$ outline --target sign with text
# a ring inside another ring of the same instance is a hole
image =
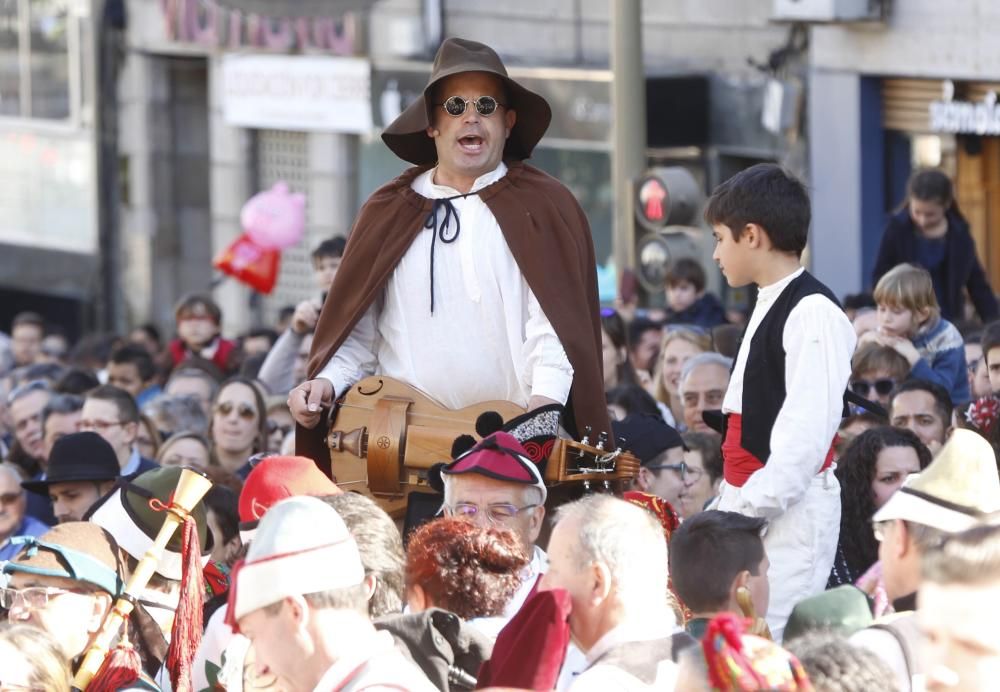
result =
[[[225,55],[222,60],[223,116],[227,124],[238,127],[361,134],[372,129],[371,68],[369,60],[358,58],[308,56],[241,55]]]
[[[988,91],[980,102],[963,101],[955,99],[955,85],[950,79],[943,83],[943,99],[930,103],[929,110],[929,124],[932,132],[994,136],[1000,135],[1000,105],[995,91]]]

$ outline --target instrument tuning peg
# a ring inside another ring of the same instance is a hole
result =
[[[601,432],[598,437],[598,441],[596,446],[598,450],[603,450],[604,446],[608,439],[608,432]]]
[[[592,426],[585,426],[584,431],[584,435],[581,441],[581,443],[585,445],[589,444],[589,440],[592,430]]]

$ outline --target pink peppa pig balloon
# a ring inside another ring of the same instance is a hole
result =
[[[302,237],[305,224],[305,196],[300,193],[291,193],[285,181],[279,181],[271,189],[259,192],[246,202],[241,211],[240,217],[242,226],[247,235],[260,247],[272,249],[282,249],[295,245]]]

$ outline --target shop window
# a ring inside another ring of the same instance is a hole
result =
[[[73,112],[72,97],[78,80],[75,74],[75,59],[71,53],[77,29],[77,24],[68,0],[0,0],[0,116],[49,120],[68,120]]]

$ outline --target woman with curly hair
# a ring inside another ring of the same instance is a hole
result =
[[[884,426],[878,426],[865,431],[859,435],[848,445],[839,461],[835,472],[841,485],[841,500],[842,504],[840,536],[836,557],[827,588],[845,584],[854,584],[878,559],[878,546],[871,524],[872,516],[902,484],[909,474],[918,473],[931,463],[931,453],[915,434],[906,429]]]
[[[521,584],[521,574],[530,562],[515,534],[510,530],[495,526],[484,528],[463,518],[438,518],[421,526],[410,535],[406,555],[405,580],[407,600],[411,612],[419,612],[432,607],[445,609],[468,621],[493,639],[506,622],[501,614]]]

